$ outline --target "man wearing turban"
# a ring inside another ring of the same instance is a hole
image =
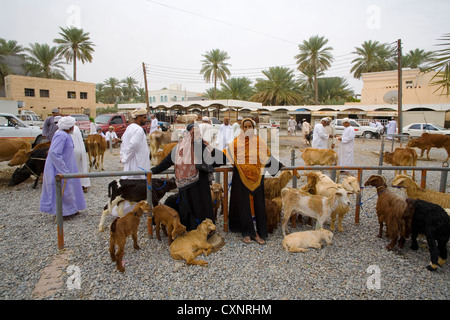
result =
[[[63,117],[58,121],[57,125],[59,129],[53,136],[52,141],[45,164],[44,170],[42,190],[40,202],[40,211],[56,215],[56,193],[55,176],[60,173],[62,174],[71,173],[78,173],[77,165],[74,150],[74,144],[70,134],[73,132],[76,120],[72,117]],[[80,179],[63,179],[63,184],[62,188],[63,194],[62,200],[63,216],[73,215],[81,210],[86,209],[85,201]]]

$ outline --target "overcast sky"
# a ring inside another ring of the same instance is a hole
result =
[[[59,27],[74,25],[90,33],[91,40],[96,45],[92,63],[78,64],[77,77],[79,81],[99,83],[110,77],[123,78],[133,76],[143,85],[142,61],[148,65],[148,90],[156,90],[174,84],[181,84],[183,90],[201,92],[214,85],[204,82],[200,73],[202,55],[208,51],[217,48],[229,53],[232,77],[248,76],[252,81],[261,76],[260,71],[273,66],[286,66],[296,69],[294,56],[299,53],[298,44],[314,35],[325,36],[329,41],[335,61],[325,75],[345,77],[355,93],[361,93],[362,83],[350,74],[351,62],[354,57],[351,53],[366,40],[376,40],[389,43],[402,39],[404,53],[415,48],[435,50],[439,38],[445,33],[450,32],[450,0],[371,1],[355,0],[342,1],[312,0],[133,0],[126,1],[112,0],[67,1],[63,0],[18,0],[14,1],[0,0],[0,37],[9,40],[16,40],[25,47],[34,42],[53,44],[53,39],[58,38]],[[67,74],[72,76],[72,65],[66,67]]]

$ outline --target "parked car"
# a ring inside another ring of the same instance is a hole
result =
[[[94,119],[96,126],[101,128],[103,133],[106,133],[109,129],[110,126],[114,127],[116,133],[119,138],[121,138],[127,127],[130,123],[127,122],[125,115],[117,113],[119,114],[102,114],[98,116]],[[142,127],[148,135],[149,132],[149,122],[142,126]]]
[[[271,122],[271,127],[274,128],[280,129],[280,124],[273,120]]]
[[[431,123],[433,124],[427,123],[413,123],[403,127],[403,134],[407,134],[411,137],[419,137],[425,132],[430,133],[441,134],[450,135],[450,130],[443,127],[437,124]]]
[[[170,127],[170,123],[168,122],[158,121],[158,124],[162,131],[167,131]]]
[[[373,137],[377,137],[378,135],[377,129],[373,127],[368,126],[364,126],[352,119],[350,119],[350,125],[354,128],[356,137],[362,137],[366,139],[370,139]],[[345,128],[342,123],[342,119],[336,119],[331,121],[331,125],[335,127],[335,134],[338,135],[342,135]]]
[[[43,130],[36,126],[29,126],[13,114],[7,113],[0,113],[0,139],[17,138],[21,138],[30,142],[36,144],[43,142],[42,131]]]
[[[79,128],[83,136],[83,138],[86,138],[88,134],[89,136],[90,130],[90,120],[88,115],[82,114],[70,114],[70,116],[75,118],[76,122],[76,124]]]
[[[42,128],[44,123],[44,121],[38,116],[34,114],[16,114],[16,117],[23,121],[26,124],[30,126],[34,126],[40,128]]]

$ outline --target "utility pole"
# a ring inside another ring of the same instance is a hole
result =
[[[399,135],[403,134],[402,127],[403,127],[402,106],[402,56],[401,39],[398,39],[397,44],[398,65],[398,133]],[[399,138],[400,140],[401,142],[401,138]]]
[[[143,69],[144,78],[145,86],[146,99],[147,109],[147,115],[150,112],[149,97],[148,93],[147,78],[145,64],[144,62],[142,63]]]

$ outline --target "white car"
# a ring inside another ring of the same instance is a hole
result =
[[[370,139],[373,137],[377,137],[379,134],[376,127],[364,126],[352,119],[350,119],[350,125],[354,128],[356,137],[362,137],[366,139]],[[338,135],[342,135],[345,128],[342,123],[342,119],[336,119],[331,122],[331,125],[335,127],[335,134]]]
[[[44,121],[38,116],[34,114],[19,114],[15,116],[25,123],[30,126],[35,126],[39,128],[42,128]]]
[[[450,135],[450,130],[446,129],[441,126],[437,124],[431,123],[413,123],[408,125],[403,128],[403,134],[407,134],[411,137],[420,137],[424,132],[431,133]]]
[[[29,126],[22,121],[14,115],[9,113],[0,113],[0,139],[17,138],[21,138],[28,141],[32,143],[36,142],[36,144],[42,142],[42,131],[39,127],[33,126]]]

